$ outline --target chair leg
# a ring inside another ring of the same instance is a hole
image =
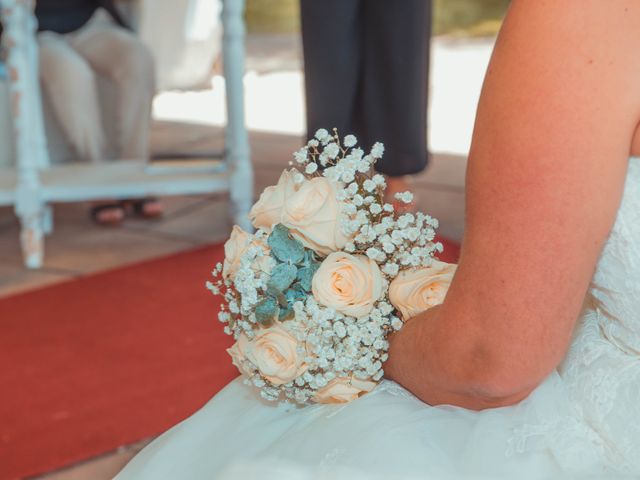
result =
[[[253,232],[253,227],[248,217],[248,215],[253,203],[253,174],[249,159],[248,151],[242,154],[242,158],[228,159],[232,166],[231,170],[230,181],[231,220],[246,231]]]
[[[53,209],[51,205],[44,205],[42,211],[42,228],[45,235],[51,235],[53,232]]]
[[[34,269],[42,268],[44,252],[44,239],[43,216],[42,212],[34,212],[30,213],[22,212],[18,215],[21,225],[20,238],[25,268]]]
[[[225,138],[226,154],[226,160],[230,175],[230,194],[232,206],[232,220],[247,231],[253,231],[248,215],[253,199],[253,189],[254,183],[252,166],[250,158],[250,151],[244,116],[244,93],[243,86],[244,64],[244,42],[245,28],[243,19],[244,5],[244,0],[224,0],[223,4],[222,17],[224,33],[223,40],[224,74],[225,78],[228,121]]]

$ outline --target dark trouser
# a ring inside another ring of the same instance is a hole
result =
[[[307,130],[310,137],[320,128],[337,128],[341,136],[351,133],[357,136],[360,146],[366,150],[376,141],[385,143],[385,156],[375,167],[381,172],[391,176],[400,176],[419,172],[425,168],[427,161],[427,108],[429,49],[431,26],[431,0],[301,0],[301,12],[303,39],[307,112]]]

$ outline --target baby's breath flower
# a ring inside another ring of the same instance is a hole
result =
[[[308,163],[305,169],[305,173],[310,174],[312,174],[317,171],[318,167],[318,165],[314,162]]]
[[[366,250],[366,254],[370,259],[375,260],[378,258],[381,252],[377,248],[373,247],[371,247]]]
[[[319,156],[318,159],[319,163],[323,166],[326,166],[329,162],[329,158],[327,154],[323,151]]]
[[[294,158],[297,163],[302,164],[307,162],[308,158],[308,151],[306,147],[303,147],[294,153]]]
[[[363,188],[368,192],[372,192],[376,190],[376,186],[377,187],[375,182],[369,179],[368,179],[363,182]]]
[[[394,277],[398,274],[399,270],[399,266],[395,263],[386,263],[382,268],[383,273],[384,273],[392,277]]]
[[[324,148],[324,152],[330,157],[328,158],[334,159],[337,157],[340,152],[340,150],[339,146],[335,143],[328,143]]]
[[[395,197],[396,199],[406,204],[410,204],[413,200],[413,198],[414,198],[412,193],[408,191],[397,193],[396,192]]]
[[[357,141],[356,137],[353,135],[346,135],[343,142],[344,146],[348,148],[354,147],[356,145]]]
[[[327,137],[329,136],[329,132],[326,129],[322,128],[317,130],[314,136],[317,140],[322,141]]]
[[[343,210],[346,214],[351,215],[355,215],[357,211],[357,207],[353,204],[351,203],[347,203],[343,208]]]
[[[371,154],[374,158],[378,159],[383,157],[384,151],[384,146],[381,142],[376,142],[373,146],[371,150]]]
[[[399,331],[403,324],[403,323],[399,318],[394,316],[391,320],[391,325],[393,329],[397,331],[398,329]]]
[[[395,250],[395,245],[391,242],[386,242],[384,243],[383,243],[382,247],[385,252],[389,254],[393,253]]]
[[[353,171],[345,171],[342,176],[342,180],[344,183],[348,183],[353,182],[353,181],[355,178]]]

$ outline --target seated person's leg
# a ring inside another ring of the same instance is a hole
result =
[[[117,102],[117,124],[119,157],[127,159],[140,159],[147,160],[149,156],[149,136],[151,116],[151,105],[155,90],[155,76],[153,59],[150,52],[134,34],[116,25],[97,24],[92,25],[75,35],[71,41],[73,48],[88,61],[96,72],[111,80],[116,88]],[[161,214],[163,210],[161,205],[155,198],[133,201],[133,210],[135,214],[145,217],[155,217]]]
[[[87,62],[72,49],[62,36],[52,32],[41,32],[38,36],[41,84],[64,134],[79,158],[95,162],[102,159],[104,139],[94,73]]]
[[[63,36],[52,32],[43,32],[38,34],[41,85],[49,100],[55,115],[65,136],[80,159],[98,162],[103,158],[104,137],[98,100],[95,76],[89,64],[81,56],[76,53]],[[116,202],[95,204],[90,210],[90,217],[98,223],[106,225],[120,224],[124,217],[124,208]]]
[[[117,100],[117,115],[120,158],[130,158],[147,159],[149,155],[149,131],[151,112],[151,104],[155,91],[154,63],[150,53],[137,37],[128,31],[115,25],[96,24],[90,26],[73,37],[70,45],[90,64],[94,71],[111,80],[116,88]]]

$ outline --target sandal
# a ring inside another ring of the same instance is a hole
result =
[[[123,205],[119,203],[106,203],[92,206],[89,210],[89,215],[92,221],[97,224],[103,226],[117,226],[121,224],[125,216],[125,211]]]
[[[148,219],[152,219],[157,218],[163,215],[164,211],[162,205],[158,199],[154,197],[150,197],[148,198],[133,200],[130,202],[133,213],[137,216],[143,218]]]

